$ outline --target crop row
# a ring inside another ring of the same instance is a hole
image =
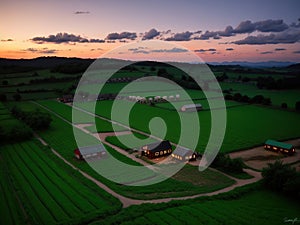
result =
[[[108,213],[112,208],[110,201],[112,199],[107,199],[106,194],[102,195],[92,190],[81,182],[76,179],[58,166],[33,142],[26,142],[7,146],[3,153],[4,158],[7,163],[13,178],[17,184],[24,206],[34,223],[42,224],[71,223],[76,223],[99,216],[104,213]]]
[[[216,225],[221,224],[230,224],[234,225],[243,224],[284,224],[285,219],[289,218],[290,219],[299,218],[300,207],[296,200],[286,198],[275,193],[269,192],[260,189],[245,193],[237,198],[225,200],[212,197],[211,201],[208,199],[190,200],[179,203],[173,203],[162,204],[159,206],[145,206],[138,209],[134,207],[129,208],[117,215],[111,220],[106,220],[103,224],[115,223],[118,224],[153,224],[157,225],[163,224],[170,225],[193,224],[197,225],[206,224]],[[230,195],[226,193],[222,196]],[[130,216],[130,221],[126,220]],[[97,222],[92,225],[98,224]]]

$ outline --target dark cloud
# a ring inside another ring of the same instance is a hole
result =
[[[223,37],[227,37],[234,36],[233,31],[233,30],[232,26],[227,26],[224,31],[218,31],[218,35]]]
[[[106,40],[98,39],[90,39],[89,42],[92,43],[104,43],[105,41]]]
[[[53,54],[57,52],[59,50],[53,49],[48,49],[44,50],[40,50],[39,53],[48,54]]]
[[[207,31],[199,37],[194,38],[197,40],[208,40],[210,38],[218,39],[218,33],[216,32]]]
[[[263,20],[265,21],[261,21],[254,23],[255,27],[256,30],[262,32],[280,32],[285,30],[288,29],[288,25],[283,22],[283,20]]]
[[[213,48],[209,48],[211,49],[202,49],[194,50],[194,52],[202,53],[207,52],[216,52],[217,50]]]
[[[235,49],[233,48],[226,48],[226,51],[233,51]]]
[[[253,33],[251,32],[255,31],[256,28],[254,24],[249,20],[245,21],[243,21],[234,29],[234,33]]]
[[[168,53],[179,53],[188,52],[188,51],[187,49],[177,48],[175,47],[171,49],[163,49],[151,50],[151,52],[154,52],[165,53],[163,52]]]
[[[174,34],[172,37],[171,37],[164,39],[167,41],[187,41],[191,40],[191,37],[193,33],[188,31],[185,32],[179,33]]]
[[[90,12],[88,11],[77,11],[73,13],[77,15],[84,14],[90,14]]]
[[[159,34],[160,36],[160,32],[159,32],[155,29],[154,28],[152,29],[147,32],[145,32],[142,38],[142,40],[148,40],[153,39],[153,38],[158,36]]]
[[[243,21],[232,31],[235,33],[241,34],[244,33],[251,33],[255,31],[266,32],[280,32],[285,30],[288,29],[288,25],[283,22],[283,20],[273,20],[269,19],[269,20],[260,21],[253,23],[249,20],[245,21]]]
[[[233,30],[232,26],[227,26],[224,31],[207,31],[199,37],[193,38],[196,40],[208,40],[210,38],[217,39],[221,39],[221,37],[227,37],[234,36]]]
[[[54,49],[42,48],[43,49],[32,48],[28,48],[21,51],[34,53],[47,54],[53,54],[57,52],[59,50]]]
[[[287,49],[283,48],[276,48],[273,50],[278,51],[285,51]]]
[[[139,47],[137,48],[131,48],[127,50],[130,51],[134,53],[135,54],[148,54],[151,52],[146,50],[148,48],[143,47]]]
[[[136,33],[132,32],[123,32],[121,33],[111,33],[107,35],[106,39],[109,40],[113,40],[126,39],[135,40],[137,37]]]
[[[194,39],[197,40],[207,40],[211,38],[216,39],[220,39],[223,37],[229,37],[234,36],[237,34],[251,33],[255,31],[264,32],[279,32],[289,29],[288,25],[283,22],[283,20],[269,20],[259,21],[254,23],[249,20],[245,21],[242,21],[234,30],[232,26],[228,26],[222,31],[207,31],[200,36],[195,37]],[[293,25],[296,26],[296,24]]]
[[[159,49],[149,50],[146,48],[141,47],[137,48],[132,48],[127,50],[130,51],[136,54],[141,54],[158,53],[179,53],[188,52],[188,50],[187,49],[177,48],[175,47],[171,49]]]
[[[8,39],[2,39],[1,42],[12,42],[14,40],[10,38]]]
[[[31,39],[33,41],[39,43],[49,42],[50,43],[55,43],[59,44],[62,43],[66,43],[73,42],[71,43],[80,42],[85,42],[88,40],[84,38],[83,38],[79,35],[77,36],[73,34],[63,33],[58,33],[55,35],[50,35],[47,37],[35,37]]]
[[[252,45],[256,45],[273,44],[277,44],[281,43],[286,44],[299,42],[300,40],[300,30],[288,30],[283,32],[277,33],[273,33],[269,35],[262,35],[262,34],[255,36],[249,36],[244,39],[232,42],[232,43],[240,45],[246,45],[244,44]]]
[[[28,48],[22,51],[34,52],[38,52],[38,49],[34,48]]]
[[[294,54],[300,54],[300,50],[298,51],[293,51]]]
[[[99,39],[90,39],[84,38],[79,35],[70,34],[66,33],[58,33],[55,35],[50,35],[47,37],[35,37],[31,39],[32,41],[37,43],[40,44],[47,42],[48,43],[54,43],[58,44],[65,43],[72,43],[70,44],[79,43],[103,43],[106,41]]]
[[[273,52],[271,51],[266,51],[264,52],[259,53],[261,54],[273,54]]]

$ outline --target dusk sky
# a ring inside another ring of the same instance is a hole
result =
[[[96,58],[119,46],[134,42],[146,40],[163,40],[169,43],[174,43],[178,48],[169,50],[168,54],[177,54],[177,57],[184,57],[185,51],[179,50],[186,48],[194,52],[207,62],[238,61],[267,61],[271,60],[300,62],[300,0],[275,1],[257,0],[230,0],[226,1],[222,0],[150,1],[132,0],[118,1],[90,0],[82,1],[76,0],[54,1],[28,0],[24,1],[8,0],[1,0],[0,15],[0,58],[33,58],[41,56],[58,56],[92,58]],[[146,49],[134,49],[129,53],[133,55],[160,54],[159,50],[150,52]]]

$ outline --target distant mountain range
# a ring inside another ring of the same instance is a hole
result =
[[[0,58],[0,67],[7,66],[32,67],[30,68],[51,68],[55,67],[59,65],[68,64],[83,64],[88,65],[94,62],[96,59],[69,58],[66,57],[38,57],[40,58],[28,59],[10,59]],[[294,62],[290,62],[286,61],[285,62],[277,61],[255,62],[239,61],[227,61],[223,62],[208,62],[209,65],[223,66],[230,65],[236,65],[244,67],[260,68],[275,67],[287,67],[298,63]],[[112,62],[116,63],[121,60],[103,59],[101,60],[107,60],[107,63]]]
[[[286,67],[294,64],[298,64],[295,62],[291,62],[287,61],[281,62],[283,61],[274,61],[256,62],[238,61],[232,61],[230,62],[226,61],[224,62],[210,62],[207,64],[216,65],[238,65],[244,67],[262,68],[273,67]]]

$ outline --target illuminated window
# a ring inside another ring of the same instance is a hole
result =
[[[160,155],[163,155],[163,151],[160,151]]]
[[[159,154],[159,152],[155,152],[155,156],[158,156]]]
[[[167,150],[166,151],[165,149],[164,154],[167,154]]]

